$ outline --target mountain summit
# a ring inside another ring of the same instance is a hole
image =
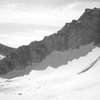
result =
[[[82,16],[77,20],[74,20],[70,23],[66,23],[64,27],[56,33],[53,34],[49,36],[43,37],[45,38],[41,41],[35,41],[26,46],[22,46],[13,51],[8,54],[6,58],[3,59],[0,63],[0,75],[6,74],[7,73],[15,69],[17,70],[21,70],[26,68],[29,65],[33,63],[31,62],[38,63],[42,61],[46,58],[46,56],[50,54],[54,51],[66,51],[66,50],[79,48],[81,46],[88,45],[86,44],[94,43],[95,46],[99,46],[100,42],[100,8],[95,8],[93,9],[86,9]]]

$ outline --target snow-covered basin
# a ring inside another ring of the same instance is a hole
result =
[[[28,75],[23,76],[14,78],[12,79],[0,79],[0,100],[100,100],[100,60],[98,60],[94,66],[92,68],[85,72],[81,74],[76,74],[78,73],[88,66],[100,56],[100,48],[97,47],[91,51],[88,55],[84,57],[80,57],[79,59],[76,59],[71,62],[67,62],[69,63],[67,65],[63,65],[58,68],[55,69],[49,66],[48,67],[46,70],[42,71],[36,71],[34,70]]]

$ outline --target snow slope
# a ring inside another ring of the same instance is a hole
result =
[[[84,57],[80,57],[79,59],[76,59],[71,62],[68,62],[68,64],[60,66],[61,67],[56,68],[56,69],[49,66],[48,67],[46,70],[42,71],[36,71],[34,70],[28,75],[23,76],[14,78],[12,79],[0,79],[0,100],[100,100],[100,59],[98,58],[100,55],[100,48],[97,47],[91,51],[88,55]],[[84,72],[83,70],[87,68],[91,65],[91,63],[94,65],[88,70]],[[83,73],[79,74],[78,73],[83,71]],[[95,61],[96,61],[94,64],[93,63]],[[96,60],[97,58],[97,62]]]

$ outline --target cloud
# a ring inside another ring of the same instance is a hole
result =
[[[27,45],[33,41],[39,40],[38,41],[43,39],[45,35],[46,36],[47,36],[51,34],[52,34],[52,32],[44,30],[34,30],[34,32],[23,32],[9,33],[11,34],[5,33],[0,33],[0,43],[4,44],[11,47],[18,47],[22,45]]]
[[[39,38],[36,34],[41,33],[47,33],[44,35],[48,35],[49,33],[53,34],[52,33],[56,32],[62,28],[66,22],[70,22],[74,19],[78,19],[82,14],[84,12],[85,8],[89,8],[100,7],[100,0],[0,0],[0,36],[3,36],[1,37],[0,38],[0,42],[3,43],[8,43],[8,45],[12,45],[17,46],[23,43],[27,41],[28,44],[31,39],[31,41]],[[32,36],[36,38],[27,37],[27,36],[23,38],[23,42],[21,40],[20,35],[23,33],[25,33],[23,36],[26,34],[31,35],[31,33],[36,33]],[[8,36],[1,35],[1,33],[4,34],[4,33]],[[45,34],[41,34],[41,37],[45,36],[43,35]],[[17,35],[19,36],[17,39],[15,35]],[[12,34],[16,34],[13,36],[12,38]],[[26,38],[30,38],[28,39],[26,41]],[[16,41],[20,41],[19,43]],[[20,33],[21,33],[21,34],[17,34]],[[11,35],[11,39],[10,37]]]
[[[96,2],[100,3],[100,0],[0,0],[0,6],[7,6],[16,7],[14,8],[19,7],[24,8],[28,7],[28,8],[32,7],[36,7],[43,6],[56,8],[57,7],[61,7],[70,5],[74,3],[91,3]]]

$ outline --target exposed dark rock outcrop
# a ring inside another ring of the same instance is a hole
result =
[[[15,48],[13,48],[6,46],[2,44],[0,44],[0,54],[4,55],[5,56],[6,56],[11,52],[15,50]]]
[[[18,70],[14,69],[14,70],[9,72],[5,75],[1,75],[2,78],[10,79],[21,76],[27,75],[33,70],[35,71],[39,71],[47,69],[47,67],[51,67],[56,68],[60,67],[60,66],[68,64],[68,62],[70,62],[75,59],[80,59],[78,58],[83,57],[85,56],[97,46],[94,46],[93,42],[92,44],[84,45],[86,46],[81,46],[77,49],[70,49],[62,52],[60,51],[54,51],[50,54],[47,56],[46,57],[42,62],[38,63],[32,63],[32,65],[28,65],[24,70]]]
[[[70,23],[65,24],[65,25],[61,30],[54,34],[49,36],[43,37],[45,38],[41,41],[36,41],[31,43],[27,46],[22,46],[10,53],[9,53],[7,57],[3,59],[0,63],[0,73],[1,75],[13,70],[13,69],[17,69],[18,70],[26,68],[26,66],[32,63],[32,62],[37,63],[41,62],[43,59],[53,51],[64,51],[70,49],[70,48],[75,49],[88,44],[94,42],[94,45],[96,45],[100,44],[100,9],[95,8],[93,9],[86,9],[82,16],[77,20],[74,20]]]
[[[79,75],[83,73],[88,71],[89,70],[94,66],[95,66],[96,63],[100,60],[100,56],[88,66],[84,69],[78,73],[77,74]]]

